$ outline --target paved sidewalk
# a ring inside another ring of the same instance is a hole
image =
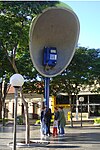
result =
[[[72,129],[70,126],[67,126],[65,129],[66,133],[65,136],[61,137],[52,137],[41,138],[40,133],[40,127],[38,126],[31,126],[30,129],[31,130],[30,135],[30,140],[33,141],[39,141],[41,140],[46,143],[42,144],[41,143],[41,142],[36,145],[36,144],[31,145],[33,146],[25,147],[18,147],[15,149],[20,150],[66,150],[64,149],[73,150],[100,150],[100,127],[96,127],[92,125],[88,125],[81,128],[78,124],[78,126],[74,126]],[[9,143],[13,141],[13,128],[12,124],[9,124],[5,127],[0,127],[0,150],[12,150],[12,148],[8,146]],[[18,142],[25,140],[25,126],[17,126],[17,142],[20,141]],[[50,143],[48,144],[47,144],[48,141]],[[52,131],[52,128],[51,129]]]

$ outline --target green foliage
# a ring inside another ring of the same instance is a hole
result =
[[[99,65],[100,63],[98,63],[100,58],[100,50],[93,49],[89,49],[84,47],[78,47],[76,50],[75,54],[71,62],[67,68],[59,75],[55,77],[51,80],[51,92],[54,94],[61,92],[66,92],[70,95],[72,95],[72,93],[78,94],[80,90],[80,89],[84,84],[84,89],[88,84],[91,87],[93,85],[96,78],[95,78],[97,75],[97,79],[99,79],[100,75],[99,76],[100,72],[96,75],[95,72],[97,68],[96,65],[99,67],[100,67]],[[99,81],[100,83],[100,80]]]
[[[24,124],[23,123],[23,116],[17,116],[17,123],[20,125]]]
[[[31,21],[33,18],[34,17],[42,12],[45,8],[54,6],[55,5],[60,2],[54,1],[42,1],[44,2],[36,1],[31,1],[27,2],[21,1],[1,1],[0,4],[0,74],[1,78],[5,73],[8,80],[12,74],[18,72],[24,76],[26,80],[35,80],[37,76],[37,71],[35,70],[30,57],[29,50],[29,30]]]
[[[94,118],[94,123],[96,124],[100,124],[100,118],[96,118],[95,120]]]
[[[6,117],[4,120],[5,123],[9,121],[8,117],[7,119]],[[2,123],[2,119],[0,119],[1,124]]]
[[[3,77],[6,73],[6,79],[7,77],[9,81],[10,76],[14,73],[18,71],[19,73],[23,75],[26,80],[26,84],[25,82],[24,87],[25,92],[29,92],[44,93],[44,81],[42,78],[35,69],[33,65],[30,57],[29,48],[29,31],[30,25],[32,18],[39,14],[46,8],[58,5],[60,3],[57,1],[29,1],[24,2],[20,1],[1,1],[0,4],[0,76]],[[84,89],[87,84],[91,86],[96,80],[96,83],[100,83],[100,49],[96,50],[97,49],[90,49],[83,47],[78,47],[76,50],[75,54],[70,64],[65,70],[65,71],[56,77],[52,78],[50,84],[50,94],[55,94],[55,96],[57,92],[68,92],[69,94],[73,93],[77,94],[80,90],[79,86],[83,85],[84,83]],[[99,87],[98,89],[96,85],[94,91],[100,92],[100,88]],[[38,81],[37,77],[39,76],[41,79],[41,81]]]

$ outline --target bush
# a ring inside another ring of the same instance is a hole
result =
[[[100,124],[100,118],[96,118],[95,120],[94,118],[94,124]]]
[[[23,117],[21,116],[17,116],[17,123],[20,125],[24,124],[23,123]]]
[[[8,118],[5,118],[4,120],[5,123],[8,122]],[[0,122],[4,121],[3,120],[4,119],[0,119]]]

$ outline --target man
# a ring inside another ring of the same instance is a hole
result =
[[[49,136],[51,135],[50,129],[51,119],[52,118],[51,109],[49,108],[48,110],[47,108],[44,116],[44,121],[46,125],[46,135],[50,135]]]
[[[66,124],[66,120],[65,115],[63,109],[63,107],[59,107],[59,133],[62,137],[65,133],[64,128]]]

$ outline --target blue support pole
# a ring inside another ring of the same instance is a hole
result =
[[[47,107],[48,109],[49,107],[49,88],[50,78],[46,77],[45,78],[45,104]]]

